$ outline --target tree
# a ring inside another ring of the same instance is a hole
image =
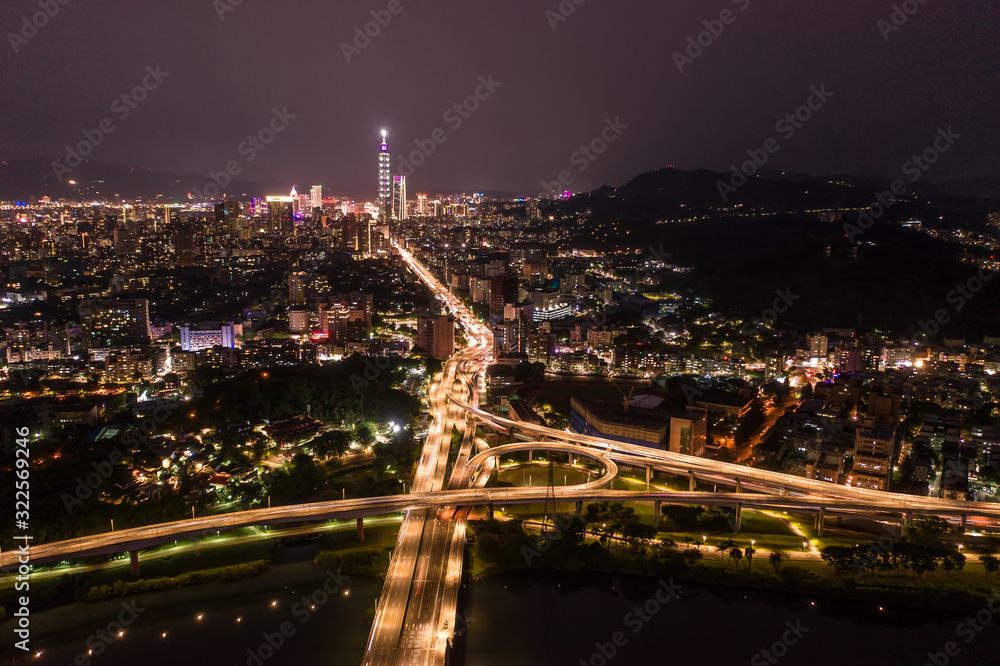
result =
[[[738,547],[733,547],[730,551],[730,560],[735,559],[737,568],[744,555],[742,550]]]
[[[783,562],[788,559],[788,555],[784,551],[777,549],[770,553],[769,557],[769,561],[775,572],[778,573]]]
[[[331,430],[316,437],[311,443],[311,445],[316,454],[324,458],[333,455],[341,456],[349,450],[352,439],[350,433],[339,430]]]
[[[638,545],[639,549],[644,553],[646,548],[656,536],[656,531],[655,527],[640,522],[636,519],[626,524],[623,528],[622,533],[623,537],[633,546],[633,550]]]
[[[845,573],[853,568],[855,561],[855,548],[848,546],[838,546],[833,545],[822,548],[821,552],[821,559],[834,567],[835,573],[838,575]]]
[[[367,448],[373,445],[375,441],[375,436],[370,426],[366,423],[361,423],[356,429],[354,433],[354,438],[362,447]]]
[[[983,564],[986,576],[991,573],[996,574],[1000,568],[1000,559],[991,554],[980,556],[979,560]]]
[[[752,570],[752,563],[754,555],[756,552],[752,545],[745,548],[744,555],[748,562],[748,568]]]

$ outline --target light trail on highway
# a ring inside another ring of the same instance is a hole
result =
[[[82,556],[137,551],[180,539],[193,538],[243,527],[383,515],[406,511],[362,664],[376,666],[443,665],[455,624],[457,596],[461,581],[468,511],[478,505],[544,503],[549,488],[483,488],[503,451],[492,452],[475,434],[477,422],[539,441],[499,448],[507,451],[548,450],[599,459],[609,472],[605,478],[584,485],[556,487],[551,491],[558,502],[620,501],[752,508],[756,509],[908,517],[918,514],[962,519],[977,518],[1000,522],[1000,504],[947,500],[853,488],[513,421],[485,412],[478,407],[478,378],[492,355],[492,333],[407,252],[398,249],[411,268],[449,308],[465,329],[468,346],[451,357],[429,387],[428,402],[434,417],[416,472],[411,494],[345,500],[252,510],[129,529],[32,546],[32,562],[44,563]],[[617,473],[617,465],[688,475],[699,481],[761,492],[661,492],[618,491],[599,487]],[[462,432],[462,444],[451,476],[445,489],[453,427]],[[17,552],[0,553],[0,568],[17,566]]]

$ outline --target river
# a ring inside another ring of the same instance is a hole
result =
[[[467,632],[458,638],[453,666],[658,664],[682,661],[701,664],[798,664],[817,666],[840,664],[933,664],[927,653],[940,653],[936,666],[943,666],[949,642],[953,643],[947,663],[962,666],[997,664],[1000,653],[1000,617],[980,631],[957,632],[960,618],[932,612],[849,603],[691,585],[670,586],[670,581],[580,573],[521,572],[481,579],[467,588]],[[144,666],[264,666],[327,664],[359,665],[370,626],[365,613],[380,592],[381,584],[371,579],[336,580],[301,558],[248,581],[211,584],[138,597],[138,607],[117,601],[71,605],[32,616],[33,648],[43,652],[37,659],[11,650],[11,620],[2,623],[2,665],[69,666],[137,664]],[[114,635],[120,615],[129,618],[129,607],[138,614],[121,636]],[[325,581],[332,593],[316,596]]]

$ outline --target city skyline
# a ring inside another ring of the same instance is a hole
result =
[[[669,657],[712,664],[988,664],[1000,652],[1000,418],[1000,124],[997,120],[1000,5],[994,2],[728,0],[615,3],[581,0],[290,2],[175,0],[169,4],[10,0],[0,12],[0,147],[0,517],[0,664],[274,665],[328,663],[374,666],[657,664]]]
[[[106,29],[122,6],[114,3],[81,13],[69,5],[32,39],[6,51],[6,92],[30,90],[40,107],[60,108],[65,123],[58,132],[35,132],[38,120],[8,93],[0,107],[8,121],[0,131],[4,159],[59,158],[107,115],[115,127],[89,159],[177,173],[217,171],[234,158],[243,139],[266,125],[274,107],[295,116],[288,128],[243,168],[245,180],[331,183],[353,194],[366,186],[354,168],[367,152],[369,132],[393,126],[396,158],[393,169],[441,128],[448,136],[409,180],[419,190],[497,190],[531,193],[566,169],[575,170],[575,192],[620,185],[637,173],[671,165],[725,171],[773,134],[776,121],[805,102],[811,86],[827,85],[836,97],[773,158],[772,168],[820,175],[869,174],[893,176],[938,127],[951,125],[972,140],[959,146],[963,159],[939,166],[929,178],[934,182],[997,176],[991,158],[998,146],[996,127],[970,109],[996,107],[998,94],[981,65],[993,52],[981,27],[997,23],[997,6],[971,3],[954,9],[925,5],[888,33],[879,24],[893,20],[892,5],[870,0],[843,7],[788,5],[780,13],[752,4],[732,4],[737,18],[690,63],[683,63],[689,44],[718,19],[718,10],[677,5],[609,9],[588,3],[556,21],[545,13],[554,9],[519,0],[503,10],[408,6],[348,63],[341,51],[373,17],[364,7],[314,7],[328,20],[313,23],[336,25],[323,47],[301,45],[287,54],[239,39],[239,34],[258,34],[264,21],[273,21],[275,30],[292,30],[292,14],[280,17],[246,4],[219,15],[211,3],[182,0],[169,12],[153,7],[129,8],[135,26],[161,27],[142,40]],[[198,65],[221,57],[203,45],[188,55],[172,54],[164,39],[180,21],[191,35],[222,29],[222,36],[204,42],[229,46],[225,59],[245,58],[251,68],[222,83]],[[318,113],[296,93],[303,64],[324,61],[338,88],[357,88],[361,102]],[[488,57],[496,38],[471,39],[476,19],[504,26],[513,21],[533,46],[502,64]],[[599,135],[606,118],[618,118],[630,128],[582,174],[571,163],[573,153]],[[432,24],[442,22],[472,52],[459,62],[449,59],[439,46],[401,56]],[[77,72],[58,68],[87,36],[108,46]],[[501,85],[468,116],[449,110],[476,91],[479,77],[492,77]],[[212,104],[213,113],[178,113],[177,104],[188,95],[241,104]],[[7,26],[13,34],[36,3],[22,0],[9,4]],[[155,86],[133,108],[113,102],[145,80]],[[811,36],[775,46],[754,41],[759,35],[787,31]],[[621,47],[598,59],[574,46],[602,40]],[[551,86],[547,105],[522,107],[518,100],[535,97]],[[591,92],[601,93],[591,112],[571,113]],[[48,91],[71,90],[76,102],[68,109]],[[113,43],[131,47],[132,59],[110,58]],[[258,80],[278,81],[265,95],[250,94]],[[439,72],[418,95],[423,77],[409,76],[410,71]],[[950,109],[947,99],[971,96],[967,110]],[[851,59],[829,57],[840,42],[850,45]],[[157,83],[147,76],[145,66],[167,75]],[[962,76],[945,76],[941,63],[960,69]],[[417,101],[403,112],[397,97]],[[39,79],[51,85],[38,91]]]

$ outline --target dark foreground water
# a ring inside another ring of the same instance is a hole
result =
[[[368,578],[337,579],[307,561],[279,566],[251,580],[228,583],[212,583],[197,587],[89,604],[77,604],[37,614],[32,619],[32,648],[43,652],[39,659],[11,649],[12,629],[10,618],[0,626],[0,666],[71,666],[133,665],[142,666],[270,666],[318,664],[360,664],[371,621],[364,616],[381,591],[381,582]],[[118,637],[119,621],[131,622]]]
[[[477,581],[467,590],[469,629],[458,641],[464,652],[451,661],[454,666],[495,666],[639,664],[770,664],[822,666],[829,664],[1000,665],[1000,616],[985,623],[981,631],[960,626],[961,618],[897,609],[805,599],[684,586],[677,597],[666,581],[581,574],[518,573]],[[76,605],[34,615],[32,647],[43,650],[39,659],[12,650],[11,620],[0,626],[0,666],[21,665],[67,666],[71,664],[165,666],[359,665],[370,626],[366,615],[382,585],[370,579],[328,580],[332,594],[318,594],[327,575],[306,561],[282,565],[250,581],[214,584],[138,597],[137,616],[120,637],[115,634],[119,617],[130,618],[121,601]]]
[[[684,663],[702,665],[770,664],[819,666],[847,664],[912,665],[934,664],[927,653],[940,653],[936,666],[947,664],[997,666],[1000,662],[1000,614],[979,633],[970,627],[958,635],[959,618],[918,611],[822,601],[808,599],[687,586],[672,600],[666,586],[655,580],[579,574],[515,574],[472,583],[469,592],[469,628],[466,643],[466,664],[471,666],[619,664],[623,666]],[[671,599],[662,605],[656,598],[657,589],[661,599]],[[954,657],[945,654],[950,641]]]

